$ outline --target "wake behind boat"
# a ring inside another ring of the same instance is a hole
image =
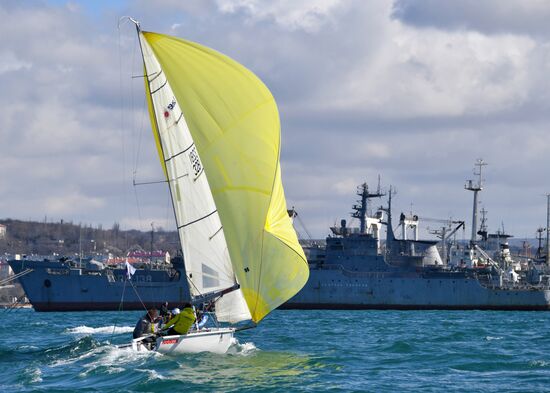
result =
[[[254,326],[273,310],[296,294],[307,281],[309,271],[307,261],[287,213],[279,163],[280,147],[280,124],[276,104],[269,90],[252,72],[233,60],[209,48],[182,39],[141,30],[138,22],[128,17],[136,25],[144,66],[145,89],[151,123],[161,163],[169,188],[185,264],[185,271],[193,305],[208,304],[214,309],[216,322],[230,325],[156,338],[153,345],[145,345],[146,340],[141,337],[131,342],[134,349],[150,349],[162,352],[203,352],[225,353],[231,344],[236,324]]]

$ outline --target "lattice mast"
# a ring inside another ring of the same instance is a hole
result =
[[[482,168],[487,165],[482,159],[478,159],[475,164],[478,170],[474,169],[474,175],[478,176],[477,182],[474,182],[474,180],[469,180],[466,182],[465,189],[474,192],[473,205],[472,221],[471,244],[476,244],[477,229],[478,213],[477,209],[478,205],[478,193],[483,189],[483,185]]]

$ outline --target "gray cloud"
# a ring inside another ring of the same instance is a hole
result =
[[[445,30],[460,30],[464,31],[473,30],[489,34],[524,34],[545,37],[550,36],[550,27],[548,23],[550,16],[550,5],[545,0],[509,0],[505,1],[491,0],[478,1],[472,0],[451,0],[447,1],[427,0],[397,0],[394,5],[393,16],[408,24],[420,27],[433,27]]]
[[[124,24],[119,34],[115,26],[120,15],[131,15],[142,21],[142,28],[184,37],[208,45],[240,61],[260,76],[273,93],[279,105],[283,135],[282,163],[284,184],[289,205],[294,205],[314,236],[323,237],[335,221],[346,217],[355,198],[355,186],[366,179],[374,187],[379,173],[386,188],[391,183],[400,190],[395,200],[396,212],[413,209],[422,216],[470,219],[471,195],[462,188],[476,157],[488,160],[486,188],[482,196],[492,231],[504,221],[507,229],[519,236],[530,236],[544,221],[544,192],[549,191],[549,87],[550,51],[546,29],[538,15],[546,15],[544,4],[533,2],[429,2],[297,1],[263,2],[252,0],[194,1],[158,0],[104,6],[92,13],[80,3],[60,4],[9,1],[0,5],[0,35],[11,38],[0,43],[0,134],[3,143],[0,158],[0,217],[39,218],[46,216],[110,225],[113,221],[146,230],[152,220],[168,229],[173,227],[167,191],[163,185],[132,188],[133,171],[138,182],[162,179],[144,107],[142,80],[130,78],[142,72],[133,29]]]

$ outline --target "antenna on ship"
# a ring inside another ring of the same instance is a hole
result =
[[[547,265],[550,265],[550,193],[546,193],[547,201],[547,215],[546,234],[546,261]]]
[[[487,241],[488,239],[487,215],[487,213],[489,212],[483,207],[480,211],[481,214],[480,229],[477,233],[481,236],[483,241]]]
[[[477,183],[474,183],[474,180],[467,180],[465,187],[466,190],[473,191],[474,193],[473,205],[472,224],[471,243],[472,245],[476,243],[477,227],[477,216],[478,194],[483,188],[482,168],[487,165],[482,159],[478,159],[475,164],[476,167],[478,167],[477,172],[474,168],[474,175],[478,176]]]
[[[542,244],[543,232],[547,231],[546,230],[546,228],[540,227],[536,229],[536,236],[538,243],[538,245],[536,253],[537,258],[542,258],[543,252]]]
[[[366,219],[368,200],[372,198],[377,198],[387,195],[381,192],[380,185],[380,175],[378,178],[378,184],[377,191],[373,193],[369,192],[367,183],[366,182],[357,187],[357,194],[361,199],[357,201],[358,204],[353,205],[352,208],[355,211],[351,213],[351,216],[360,220],[360,233],[364,234],[366,230]]]

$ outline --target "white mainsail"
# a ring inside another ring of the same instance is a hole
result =
[[[235,284],[236,280],[229,254],[224,232],[208,181],[207,176],[183,113],[168,80],[148,43],[139,31],[140,43],[144,61],[147,96],[152,109],[152,116],[156,122],[156,131],[164,164],[166,177],[169,184],[179,234],[185,262],[186,271],[192,295],[196,296],[229,288]],[[216,304],[216,312],[218,320],[234,323],[252,319],[240,289],[224,295]]]

